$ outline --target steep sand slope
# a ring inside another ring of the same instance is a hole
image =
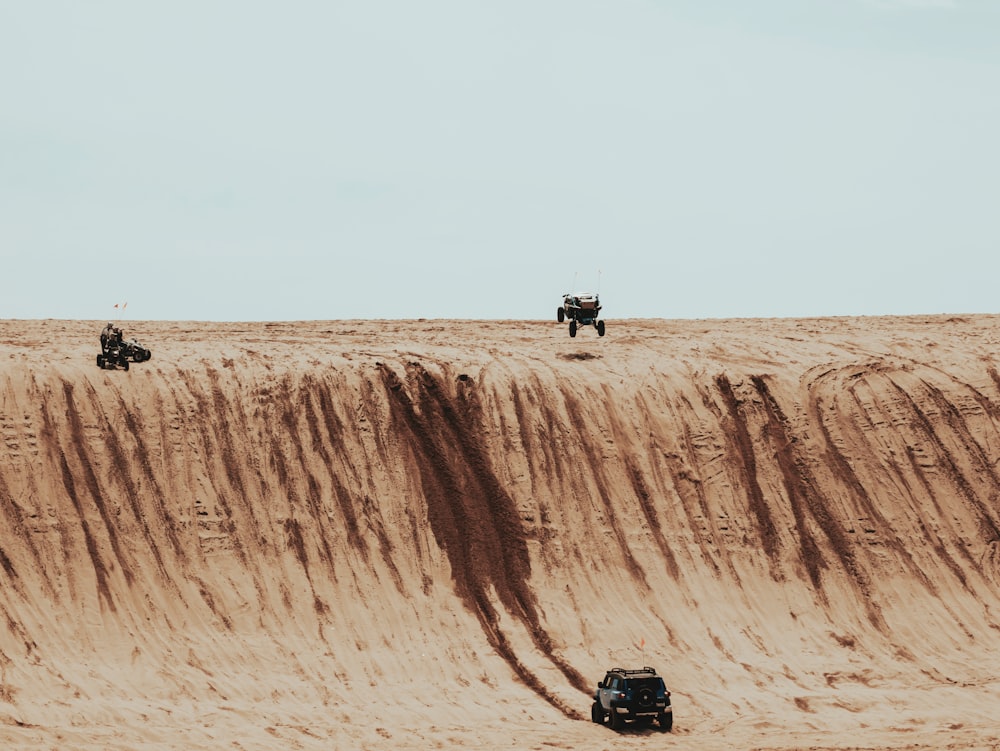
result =
[[[794,320],[610,321],[605,338],[552,322],[358,321],[287,323],[122,323],[153,350],[153,359],[122,372],[97,369],[99,322],[0,320],[0,746],[14,748],[548,748],[605,749],[624,741],[589,721],[590,692],[607,666],[657,665],[672,688],[677,723],[671,736],[633,729],[626,742],[640,748],[996,748],[1000,686],[1000,379],[996,367],[1000,317],[970,316]]]

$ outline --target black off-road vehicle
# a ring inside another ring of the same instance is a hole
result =
[[[109,322],[106,328],[102,330],[100,337],[101,347],[101,353],[96,356],[97,367],[111,369],[120,367],[127,371],[129,367],[129,359],[122,345],[122,336],[121,329],[115,327]]]
[[[119,367],[125,370],[129,370],[129,361],[120,347],[115,345],[109,348],[101,354],[97,354],[96,361],[99,368],[106,369],[112,369]]]
[[[563,295],[563,304],[557,310],[557,321],[562,324],[567,318],[569,322],[569,333],[571,337],[575,337],[579,326],[593,325],[597,330],[599,336],[605,336],[605,322],[599,319],[600,312],[602,307],[598,295],[589,293],[578,293],[572,294],[568,293]]]
[[[641,669],[631,670],[616,668],[609,670],[597,687],[592,708],[592,721],[602,725],[608,717],[610,727],[616,730],[622,729],[628,723],[649,726],[655,719],[660,730],[665,732],[672,730],[673,720],[670,693],[666,688],[662,677],[657,674],[655,669],[647,666]]]
[[[122,330],[109,322],[100,334],[101,348],[101,354],[97,355],[96,360],[98,367],[112,369],[119,367],[127,371],[129,367],[129,361],[139,363],[149,360],[152,352],[133,338],[129,340],[124,340]]]

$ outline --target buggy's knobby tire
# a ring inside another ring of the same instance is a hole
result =
[[[569,333],[570,337],[575,337],[577,333],[577,323],[575,319],[570,321],[569,326]]]
[[[592,722],[599,724],[603,724],[605,719],[604,711],[599,702],[595,701],[592,706],[591,716]]]
[[[600,320],[595,323],[597,329],[598,335],[602,337],[605,335],[605,324],[603,320]]]
[[[565,311],[563,307],[559,307],[557,310],[557,320],[559,323],[563,323],[565,319]]]
[[[125,371],[129,371],[129,363],[127,359],[122,359],[120,364]]]
[[[669,732],[672,730],[673,718],[672,712],[668,713],[664,712],[659,714],[658,719],[659,729],[663,732]]]
[[[104,356],[100,354],[98,354],[96,360],[97,366],[102,369],[104,368]]]

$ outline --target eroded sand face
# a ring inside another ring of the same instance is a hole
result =
[[[934,317],[703,321],[608,321],[606,337],[553,322],[371,321],[280,323],[121,322],[154,356],[126,372],[96,367],[101,321],[0,321],[0,746],[31,749],[619,748],[995,748],[999,686],[1000,380],[996,371],[1000,317]],[[629,730],[624,738],[589,722],[590,692],[608,666],[658,666],[674,693],[675,732]]]

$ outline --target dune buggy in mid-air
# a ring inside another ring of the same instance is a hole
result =
[[[571,337],[575,337],[579,326],[593,325],[597,330],[599,336],[605,336],[605,322],[599,319],[601,307],[598,294],[588,293],[568,293],[563,295],[563,305],[557,309],[557,321],[561,323],[568,318],[569,322],[569,333]]]

